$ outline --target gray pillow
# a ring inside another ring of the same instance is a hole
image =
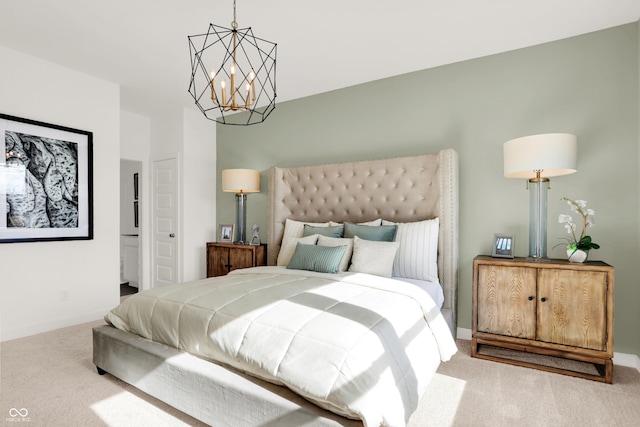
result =
[[[323,246],[309,245],[298,243],[294,253],[289,262],[287,269],[305,270],[326,273],[337,273],[342,259],[348,246]]]
[[[303,236],[308,236],[316,234],[325,236],[330,237],[341,238],[343,234],[344,229],[344,225],[340,224],[335,226],[314,226],[306,224],[304,226]]]
[[[352,238],[356,236],[364,240],[377,241],[393,242],[397,231],[397,225],[377,226],[360,225],[346,222],[344,225],[344,238]]]

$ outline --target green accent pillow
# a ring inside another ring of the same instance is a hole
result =
[[[287,269],[305,270],[326,273],[337,273],[342,259],[348,246],[322,246],[310,245],[298,243],[296,247],[295,251],[288,264]]]
[[[360,225],[346,222],[344,225],[344,238],[352,238],[356,236],[364,240],[393,242],[397,231],[397,225],[375,226]]]
[[[341,238],[343,234],[344,229],[344,225],[340,224],[335,226],[314,226],[306,224],[304,226],[303,236],[308,236],[316,234],[325,236],[330,237]]]

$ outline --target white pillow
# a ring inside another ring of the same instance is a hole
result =
[[[364,273],[385,277],[391,277],[392,273],[395,256],[399,246],[399,242],[385,242],[365,240],[355,236],[354,241],[353,253],[350,266],[348,271]]]
[[[398,227],[395,239],[400,244],[393,267],[393,275],[395,276],[428,281],[439,283],[438,277],[437,260],[439,224],[439,218],[434,219],[407,223],[396,223],[384,220],[382,225],[391,225],[396,224]]]
[[[316,234],[309,236],[296,238],[292,237],[288,237],[283,240],[277,260],[277,266],[282,266],[286,267],[294,253],[298,242],[301,243],[311,245],[315,245],[318,239],[318,235]]]
[[[339,270],[340,272],[347,271],[352,255],[354,242],[352,238],[337,238],[320,235],[318,238],[317,245],[322,246],[342,246],[346,245],[347,248],[340,263]]]
[[[329,226],[329,222],[322,223],[304,222],[293,220],[287,218],[285,222],[285,227],[283,235],[283,241],[289,237],[298,238],[303,237],[304,229],[304,225],[307,224],[313,226]]]

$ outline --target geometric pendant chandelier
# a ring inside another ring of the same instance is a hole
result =
[[[236,20],[236,1],[234,0],[232,28],[228,28],[210,24],[207,33],[188,36],[191,60],[191,77],[189,92],[204,115],[209,119],[222,124],[235,125],[250,125],[263,122],[275,108],[276,88],[276,64],[277,44],[255,37],[251,28],[239,29]]]

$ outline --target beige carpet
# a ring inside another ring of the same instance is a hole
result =
[[[442,365],[410,422],[410,427],[481,426],[640,426],[640,373],[632,368],[618,367],[614,368],[614,384],[610,385],[493,362],[469,358],[470,342],[459,341],[460,351],[452,360]],[[15,426],[197,426],[202,424],[109,375],[99,376],[92,363],[91,328],[104,322],[100,321],[76,326],[0,344],[0,423]]]

